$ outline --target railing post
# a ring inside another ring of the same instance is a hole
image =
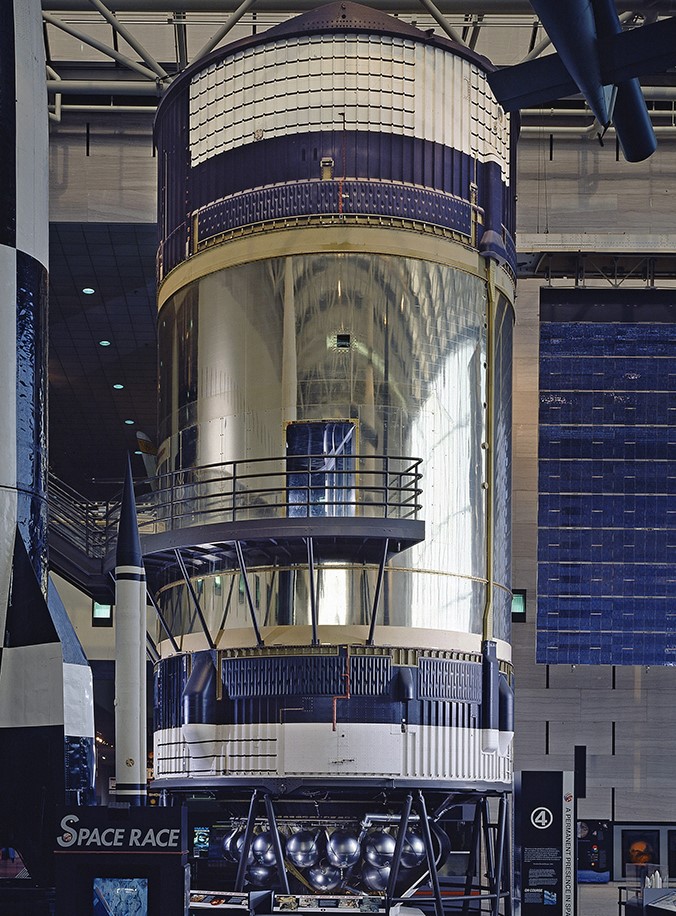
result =
[[[384,458],[384,473],[385,483],[384,504],[383,508],[384,512],[384,519],[389,517],[388,509],[389,505],[389,456],[385,455]]]
[[[237,509],[236,505],[237,499],[237,462],[233,462],[232,483],[232,521],[235,522],[236,520]]]
[[[311,503],[311,456],[307,456],[307,475],[306,498],[306,517],[310,517],[311,513],[310,509]]]
[[[170,496],[169,509],[170,527],[172,531],[174,527],[175,499],[175,487],[176,473],[175,471],[171,473],[169,480],[170,486]]]

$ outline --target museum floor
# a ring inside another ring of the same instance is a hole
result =
[[[607,884],[584,884],[578,885],[578,909],[577,916],[624,916],[624,906],[621,910],[618,906],[619,890],[620,884],[611,882]]]

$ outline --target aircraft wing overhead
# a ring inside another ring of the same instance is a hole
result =
[[[601,65],[602,77],[605,83],[619,83],[635,77],[655,73],[660,73],[676,65],[676,18],[672,17],[604,38],[599,38],[599,53]]]
[[[530,107],[549,103],[557,99],[577,94],[580,90],[566,68],[558,54],[553,54],[509,67],[500,69],[488,74],[488,81],[497,100],[506,111],[513,111],[526,107]]]

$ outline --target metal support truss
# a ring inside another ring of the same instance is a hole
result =
[[[208,643],[210,649],[214,650],[216,647],[211,636],[205,619],[203,614],[199,600],[190,580],[184,561],[178,548],[175,548],[174,553],[188,591],[190,595],[203,631]]]
[[[169,639],[173,650],[177,653],[180,653],[180,648],[173,635],[159,606],[150,591],[146,588],[146,596],[154,609],[160,624],[163,630]]]
[[[317,628],[317,605],[315,579],[315,568],[313,538],[309,536],[306,541],[308,564],[311,613],[312,635],[312,646],[318,646],[319,642]]]
[[[383,552],[379,567],[371,614],[368,639],[366,644],[371,647],[374,643],[374,638],[377,615],[385,569],[387,563],[389,548],[389,540],[385,537]]]
[[[282,889],[285,894],[289,894],[289,888],[287,875],[284,863],[284,855],[282,847],[272,800],[269,794],[266,794],[264,799],[269,828],[272,837],[276,860],[276,868]]]
[[[263,647],[263,642],[257,620],[246,566],[240,541],[234,541],[235,547],[240,570],[242,577],[249,610],[258,648]]]
[[[254,789],[251,798],[242,847],[239,855],[240,855],[235,884],[235,891],[239,892],[243,891],[250,849],[253,837],[254,828],[256,817],[256,810],[260,793],[259,789]]]

